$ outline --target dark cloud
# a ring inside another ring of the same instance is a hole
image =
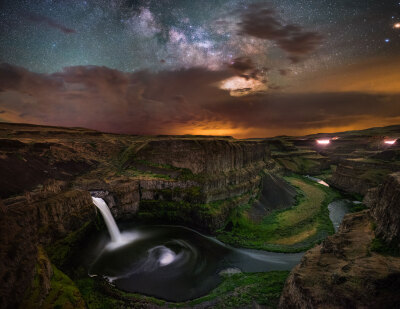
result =
[[[255,69],[255,66],[251,58],[245,57],[239,57],[231,61],[230,66],[233,69],[237,72],[241,74],[242,74]]]
[[[48,91],[48,89],[57,89],[64,86],[63,85],[62,81],[55,77],[50,75],[31,72],[21,67],[14,66],[6,63],[0,63],[0,92],[7,90],[13,90],[22,92],[26,94],[36,94]]]
[[[265,79],[265,73],[269,70],[266,68],[261,69],[256,68],[256,66],[251,58],[247,57],[239,57],[234,59],[229,63],[229,67],[235,72],[235,74],[246,79],[247,80],[251,79],[260,80],[264,83],[267,83],[267,80],[262,80],[264,79]]]
[[[45,25],[51,28],[53,28],[61,31],[66,34],[71,34],[76,33],[76,30],[67,27],[50,18],[37,14],[31,13],[27,13],[23,15],[28,21]]]
[[[262,96],[250,96],[235,100],[223,102],[217,105],[207,105],[207,109],[213,113],[227,119],[241,127],[273,128],[306,130],[307,129],[317,129],[329,127],[335,127],[346,126],[354,124],[361,120],[370,119],[388,119],[400,117],[400,94],[392,95],[383,95],[359,93],[324,93],[302,94],[298,93],[288,94],[279,93],[275,94],[270,93]]]
[[[241,17],[242,19],[239,24],[241,31],[239,32],[243,35],[247,35],[262,39],[274,41],[280,48],[289,53],[290,60],[293,62],[298,62],[300,58],[314,51],[322,42],[322,36],[318,32],[308,31],[299,25],[291,24],[285,24],[279,17],[276,11],[269,4],[255,4],[250,6],[243,12]]]
[[[175,71],[162,71],[155,73],[145,71],[126,73],[104,67],[90,66],[70,67],[61,72],[50,75],[33,73],[21,68],[3,64],[0,68],[0,110],[11,111],[29,122],[46,124],[87,127],[106,131],[145,134],[162,134],[187,133],[186,129],[197,125],[206,128],[212,128],[216,126],[228,128],[256,129],[266,137],[271,129],[291,130],[321,129],[328,127],[337,127],[356,124],[360,120],[371,119],[372,124],[374,119],[394,119],[400,116],[400,95],[395,94],[337,93],[294,94],[285,93],[268,93],[239,97],[231,97],[228,92],[217,87],[221,81],[235,75],[230,71],[210,71],[199,68]]]

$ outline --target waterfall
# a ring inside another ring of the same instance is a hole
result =
[[[122,241],[121,235],[118,227],[105,201],[101,198],[92,197],[93,202],[95,206],[99,209],[103,217],[107,227],[113,243],[118,243]]]

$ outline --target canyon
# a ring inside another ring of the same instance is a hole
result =
[[[400,230],[398,206],[400,202],[400,148],[397,144],[390,147],[381,144],[385,136],[397,136],[400,132],[400,126],[321,135],[238,140],[231,137],[197,136],[142,136],[111,134],[80,128],[47,127],[24,124],[0,123],[0,275],[2,282],[0,289],[0,308],[48,306],[51,295],[52,306],[63,298],[54,296],[55,276],[70,287],[74,295],[69,304],[74,307],[91,307],[79,284],[70,279],[77,277],[76,250],[85,245],[85,239],[97,231],[104,229],[104,224],[92,201],[92,195],[104,199],[117,222],[137,222],[141,224],[165,224],[186,226],[209,235],[219,236],[235,231],[235,212],[243,211],[254,222],[261,222],[270,214],[282,212],[299,202],[299,192],[293,184],[300,181],[290,175],[311,175],[323,180],[349,198],[361,201],[368,208],[346,215],[338,233],[333,235],[333,227],[315,236],[300,264],[293,269],[286,282],[279,303],[280,308],[375,308],[399,305],[399,300],[394,296],[399,287],[400,259],[396,254],[399,245]],[[147,299],[137,298],[125,302],[123,306],[161,307],[169,304],[153,302]],[[339,138],[326,147],[316,145],[315,139],[335,136]],[[108,296],[123,297],[105,283],[97,282]],[[311,190],[313,185],[302,179],[300,185]],[[214,306],[215,303],[204,303],[200,307]],[[225,235],[222,240],[233,240]],[[336,301],[331,297],[334,290]]]

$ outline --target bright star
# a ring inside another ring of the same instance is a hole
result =
[[[400,23],[395,23],[397,24],[394,24],[393,28],[398,29],[400,29]]]
[[[390,42],[390,39],[387,38],[386,40],[385,38],[385,42],[388,43]]]

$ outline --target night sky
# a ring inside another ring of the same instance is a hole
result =
[[[0,4],[0,111],[0,121],[86,127],[113,132],[144,134],[198,134],[231,135],[238,137],[263,137],[286,134],[296,135],[371,127],[400,123],[400,1],[342,0],[259,1],[219,0],[77,1],[73,0],[43,1],[2,0]]]

